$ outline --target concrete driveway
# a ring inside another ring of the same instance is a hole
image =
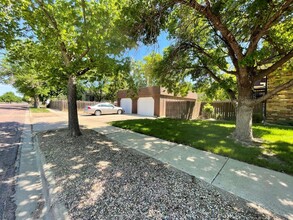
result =
[[[50,109],[50,113],[31,113],[32,117],[31,118],[33,126],[33,131],[40,131],[53,129],[60,128],[66,128],[68,125],[68,113],[64,111],[61,111]],[[90,128],[104,127],[109,126],[108,122],[127,120],[147,118],[150,119],[155,119],[155,117],[142,116],[133,114],[125,114],[117,115],[119,114],[104,115],[98,116],[86,114],[82,111],[78,113],[79,123],[82,127],[92,129]]]
[[[122,114],[120,115],[116,114],[108,115],[104,115],[98,116],[85,114],[81,112],[79,112],[79,119],[80,125],[86,126],[88,128],[94,128],[98,126],[104,126],[108,124],[109,122],[118,121],[128,120],[139,119],[147,118],[150,119],[155,119],[155,117],[143,116],[138,115],[134,114]]]

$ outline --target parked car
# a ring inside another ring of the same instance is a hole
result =
[[[89,114],[93,114],[97,116],[101,115],[102,114],[120,114],[124,113],[124,112],[123,108],[112,105],[114,104],[108,103],[101,103],[91,106],[87,106],[84,108],[84,112]]]

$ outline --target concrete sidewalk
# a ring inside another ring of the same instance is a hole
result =
[[[193,176],[249,201],[251,206],[257,209],[262,207],[273,212],[289,219],[293,219],[293,177],[286,174],[244,163],[239,161],[192,148],[188,146],[173,143],[156,138],[106,125],[93,129],[96,131],[103,134],[112,140],[122,145],[126,148],[131,148],[170,165]]]
[[[257,209],[264,208],[289,219],[293,219],[293,177],[285,174],[251,165],[221,156],[199,150],[186,146],[169,142],[159,139],[108,125],[106,121],[95,120],[91,117],[80,117],[80,124],[85,127],[96,131],[105,135],[110,139],[127,148],[131,148],[170,165],[191,175],[204,181],[247,200],[249,205]],[[37,132],[47,130],[67,127],[67,112],[52,111],[55,115],[45,118],[35,118],[26,123],[27,132],[24,133],[24,141],[21,158],[20,169],[24,169],[20,175],[19,184],[23,183],[18,191],[16,198],[24,192],[24,198],[18,197],[18,219],[33,219],[31,215],[50,216],[50,210],[40,211],[38,206],[44,206],[50,209],[46,201],[46,189],[42,191],[39,187],[40,179],[43,183],[41,171],[34,170],[35,165],[25,164],[27,158],[29,163],[38,164],[41,158],[38,152],[32,145],[32,132]],[[25,179],[30,172],[33,174],[31,178]],[[27,186],[31,186],[34,190],[28,190]],[[38,182],[37,186],[33,186],[33,182]],[[32,124],[33,131],[31,129],[30,124]]]
[[[46,220],[59,219],[68,219],[66,211],[62,204],[54,201],[50,192],[51,190],[47,183],[49,179],[47,174],[45,175],[43,168],[43,160],[41,156],[41,153],[38,148],[38,144],[34,139],[33,126],[37,131],[63,128],[67,124],[59,120],[64,117],[57,116],[57,117],[49,123],[43,121],[39,123],[33,123],[29,110],[26,110],[24,129],[21,138],[21,144],[19,150],[17,161],[17,173],[15,195],[14,197],[16,206],[17,206],[15,216],[16,220],[21,220],[25,219],[27,220],[42,219]]]

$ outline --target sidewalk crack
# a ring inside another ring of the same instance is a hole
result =
[[[213,184],[213,183],[215,180],[219,175],[223,169],[230,158],[227,158],[225,162],[221,168],[211,182],[212,186]]]

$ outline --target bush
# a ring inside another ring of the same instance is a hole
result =
[[[214,111],[214,107],[210,104],[208,103],[206,104],[205,104],[203,108],[203,112],[206,118],[210,118]]]

